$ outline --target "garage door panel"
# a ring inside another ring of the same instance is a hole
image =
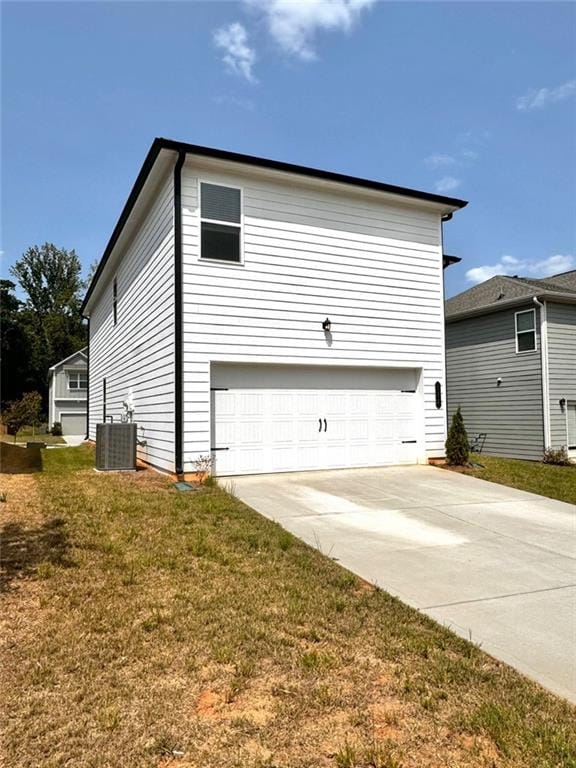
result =
[[[417,396],[394,390],[361,390],[362,375],[358,374],[358,388],[351,390],[291,390],[286,387],[290,372],[283,371],[281,389],[216,389],[213,393],[213,447],[221,449],[214,452],[216,474],[243,474],[329,468],[371,466],[399,463],[415,463],[418,455],[418,445],[404,442],[417,439]],[[273,378],[268,371],[263,378],[272,383]],[[351,372],[346,371],[346,382],[352,381]],[[337,387],[338,382],[336,374],[330,377]],[[303,378],[300,370],[297,379]]]
[[[60,419],[62,427],[62,433],[65,435],[84,435],[86,431],[86,414],[61,414]]]

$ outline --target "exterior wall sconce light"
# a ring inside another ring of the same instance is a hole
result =
[[[440,381],[435,381],[435,405],[438,410],[442,407],[442,387]]]
[[[502,384],[502,378],[500,377],[498,377],[496,383],[499,388]]]
[[[322,323],[322,328],[325,332],[329,333],[331,329],[331,322],[329,318],[327,317]]]
[[[566,398],[561,398],[559,401],[559,402],[560,407],[563,411],[566,405]]]

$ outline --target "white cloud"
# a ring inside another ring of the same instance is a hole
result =
[[[214,34],[214,42],[216,46],[224,51],[223,61],[230,71],[243,77],[250,82],[256,82],[253,72],[253,68],[256,60],[256,54],[254,50],[248,43],[248,36],[246,30],[243,25],[238,22],[234,22],[225,27],[218,29]]]
[[[444,193],[452,191],[458,188],[461,184],[461,180],[452,176],[444,176],[435,183],[436,191],[440,193]]]
[[[256,107],[255,103],[250,99],[241,98],[231,95],[218,95],[212,97],[212,102],[220,106],[229,106],[245,110],[250,112],[255,111]]]
[[[452,166],[456,164],[457,162],[456,158],[450,155],[437,153],[438,154],[433,154],[426,158],[425,162],[427,166],[434,169],[441,167]]]
[[[477,151],[468,149],[462,149],[461,154],[462,158],[466,161],[473,162],[479,159],[479,154]]]
[[[245,4],[262,14],[269,32],[275,42],[279,45],[283,52],[305,61],[310,61],[316,58],[313,42],[317,32],[338,30],[349,31],[365,9],[373,5],[377,0],[244,0]]]
[[[533,89],[523,96],[517,99],[516,106],[519,111],[527,111],[537,109],[541,109],[553,103],[562,101],[576,94],[576,79],[552,88],[545,87],[537,90]]]
[[[504,255],[498,263],[471,268],[466,273],[466,278],[468,282],[475,284],[485,281],[497,275],[518,275],[536,278],[544,278],[573,269],[576,265],[576,260],[573,255],[561,254],[556,254],[545,259],[533,261],[519,259],[509,255]]]

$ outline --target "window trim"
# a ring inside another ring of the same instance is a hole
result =
[[[536,311],[534,307],[526,310],[522,310],[515,312],[515,336],[516,354],[531,354],[538,351],[538,342],[536,320]],[[533,333],[534,335],[534,348],[527,350],[519,350],[518,339],[520,334]],[[518,330],[518,316],[522,314],[526,314],[531,312],[533,319],[533,329],[521,331]]]
[[[87,392],[88,388],[88,380],[87,371],[80,371],[66,370],[67,388],[68,391],[79,392]],[[77,386],[72,388],[70,385],[70,380],[71,374],[78,378],[78,385],[80,382],[80,378],[84,377],[86,381],[86,386],[84,387]]]
[[[576,456],[576,443],[572,446],[570,445],[569,422],[569,414],[568,412],[570,407],[576,407],[576,400],[567,399],[565,409],[566,435],[566,449],[570,457]]]
[[[211,264],[225,265],[229,267],[235,267],[244,266],[244,188],[234,184],[217,181],[210,179],[198,177],[197,182],[197,192],[198,206],[197,204],[199,237],[198,242],[198,257],[200,261]],[[239,243],[240,257],[239,261],[232,261],[207,257],[202,256],[202,222],[217,224],[230,227],[238,227],[240,230],[240,238]],[[202,217],[201,209],[202,197],[202,193],[201,188],[202,184],[207,184],[240,191],[240,221],[238,224],[233,222]]]

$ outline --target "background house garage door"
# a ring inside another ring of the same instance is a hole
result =
[[[214,364],[212,368],[212,443],[216,475],[260,473],[410,463],[417,461],[422,430],[422,417],[416,392],[418,374],[416,370],[290,366],[273,365],[269,366]]]
[[[62,431],[64,435],[85,435],[86,431],[86,414],[62,414],[61,417]]]

